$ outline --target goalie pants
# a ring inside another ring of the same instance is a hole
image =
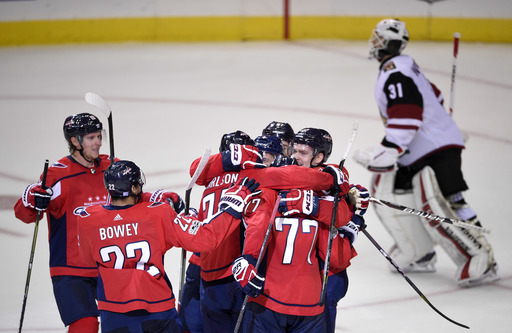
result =
[[[450,195],[467,190],[468,187],[463,177],[461,166],[462,165],[461,156],[462,149],[458,148],[449,148],[429,154],[420,160],[409,166],[401,166],[396,173],[395,186],[396,190],[412,190],[412,177],[426,166],[430,166],[434,172],[439,186],[443,196],[447,197]]]

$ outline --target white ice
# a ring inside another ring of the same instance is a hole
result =
[[[303,41],[293,42],[202,43],[164,44],[139,43],[0,48],[0,154],[2,161],[0,168],[0,255],[1,269],[0,332],[18,331],[34,224],[27,225],[14,218],[12,204],[28,184],[38,179],[46,158],[53,162],[68,153],[61,129],[64,118],[73,113],[90,112],[103,116],[84,101],[85,93],[91,91],[103,96],[113,109],[115,148],[118,157],[135,161],[146,173],[149,191],[164,187],[184,195],[190,162],[210,146],[216,152],[222,134],[240,129],[255,137],[273,120],[290,122],[295,131],[305,127],[322,127],[334,137],[334,151],[329,161],[340,161],[354,121],[360,121],[360,129],[352,150],[375,146],[383,137],[383,128],[373,98],[373,89],[379,64],[367,61],[367,42]],[[512,332],[512,262],[510,258],[512,230],[509,196],[512,183],[508,168],[512,165],[512,64],[512,45],[466,43],[461,40],[454,97],[454,117],[469,139],[463,157],[463,171],[470,188],[465,198],[477,212],[484,226],[492,229],[489,239],[494,248],[501,278],[498,283],[469,289],[460,289],[454,280],[455,266],[440,248],[436,274],[410,274],[411,279],[435,307],[449,317],[470,327],[473,332]],[[348,294],[338,305],[337,332],[462,332],[466,330],[447,321],[431,309],[399,274],[389,272],[387,260],[361,233],[356,245],[359,253],[349,270],[350,286]],[[24,323],[25,332],[63,332],[51,289],[48,267],[47,226],[45,220],[40,225]],[[447,104],[450,98],[450,77],[452,65],[452,43],[412,42],[405,51],[414,57],[427,75],[444,93]],[[392,241],[371,209],[367,214],[368,231],[388,251]],[[179,249],[172,249],[166,257],[166,269],[176,289],[179,272]],[[368,185],[370,173],[350,159],[345,163],[351,174],[351,182]],[[198,204],[201,187],[192,191],[192,206]],[[109,153],[108,142],[104,142],[103,153]]]

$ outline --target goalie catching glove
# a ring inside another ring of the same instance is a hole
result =
[[[232,269],[232,273],[234,277],[237,282],[242,287],[243,292],[254,298],[259,296],[263,290],[265,279],[264,277],[258,274],[254,266],[256,260],[250,255],[244,255],[235,259],[233,263]]]
[[[316,216],[318,212],[319,203],[319,199],[317,195],[311,190],[302,190],[295,189],[288,191],[283,191],[279,192],[279,196],[281,196],[281,200],[279,204],[278,210],[282,215],[286,217],[292,215],[300,214],[312,216]]]
[[[28,185],[25,190],[23,194],[22,199],[24,206],[27,207],[32,208],[38,211],[45,211],[49,205],[51,198],[53,194],[53,190],[49,187],[44,188],[38,183],[33,183],[35,184]]]
[[[247,177],[245,177],[235,185],[232,185],[222,196],[219,202],[219,210],[224,211],[228,213],[239,220],[242,216],[245,205],[254,197],[260,194],[262,190],[257,190],[259,184],[254,179],[250,179]]]
[[[388,141],[384,138],[381,144],[375,148],[373,152],[372,157],[368,163],[367,169],[373,172],[388,172],[396,170],[398,160],[405,152],[405,150],[395,144]]]
[[[222,152],[222,162],[223,170],[227,172],[235,171],[237,172],[243,169],[265,168],[265,166],[262,162],[262,157],[260,153],[256,147],[248,145],[234,144],[229,144],[230,149]]]

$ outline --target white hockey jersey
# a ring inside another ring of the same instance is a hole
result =
[[[407,166],[434,152],[451,147],[465,148],[462,135],[453,119],[444,108],[434,91],[430,82],[424,75],[414,59],[407,55],[400,55],[392,58],[381,65],[375,88],[375,96],[381,115],[385,122],[386,140],[397,145],[407,152],[397,160],[402,165]]]

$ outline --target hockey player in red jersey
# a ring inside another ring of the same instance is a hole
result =
[[[215,213],[216,204],[227,186],[241,177],[248,176],[255,177],[269,187],[288,189],[295,187],[304,189],[327,190],[333,186],[333,177],[327,173],[317,172],[296,166],[277,168],[253,169],[263,167],[259,151],[253,146],[254,142],[244,133],[239,131],[225,135],[221,141],[220,153],[211,156],[204,170],[196,183],[206,187],[200,207],[200,216],[208,216]],[[205,332],[228,332],[233,330],[236,321],[243,297],[231,274],[231,266],[234,259],[241,255],[245,227],[241,226],[240,230],[231,234],[231,239],[226,241],[217,249],[208,253],[201,253],[202,285],[203,291],[201,295],[202,312]],[[192,175],[197,165],[198,159],[192,163],[190,171]]]
[[[29,185],[14,207],[16,217],[26,223],[33,223],[36,219],[37,211],[46,211],[48,223],[50,254],[50,270],[55,298],[64,325],[69,326],[69,332],[97,332],[99,323],[97,319],[98,313],[96,302],[96,284],[97,270],[96,265],[89,265],[82,260],[78,253],[76,231],[75,209],[83,206],[106,203],[108,194],[103,185],[103,172],[111,164],[107,155],[100,155],[99,151],[102,144],[102,123],[93,115],[87,112],[67,117],[63,126],[64,136],[68,144],[70,154],[49,166],[46,183],[48,188],[42,189],[40,183]]]
[[[98,273],[96,265],[91,266],[84,262],[78,254],[76,231],[76,215],[81,211],[77,208],[98,204],[106,204],[108,194],[103,183],[103,173],[111,163],[109,156],[99,153],[102,143],[103,126],[97,117],[89,113],[81,113],[65,118],[63,132],[68,145],[70,155],[63,158],[49,166],[46,183],[47,187],[43,189],[39,183],[29,185],[15,205],[14,210],[16,217],[26,223],[35,222],[38,210],[46,212],[48,223],[50,255],[50,273],[52,280],[54,294],[61,318],[70,333],[77,332],[98,332],[98,312],[96,302],[96,282]],[[177,206],[181,200],[174,192],[167,192],[162,198],[170,198]],[[145,200],[149,200],[149,193],[144,193]]]
[[[99,266],[98,288],[98,306],[100,313],[102,332],[108,332],[117,330],[182,332],[182,327],[175,307],[175,300],[170,283],[166,276],[163,264],[163,255],[173,247],[181,247],[194,252],[210,251],[220,244],[236,227],[232,220],[240,218],[246,201],[258,194],[258,184],[245,178],[226,191],[227,200],[220,199],[218,213],[203,221],[191,216],[176,213],[169,204],[158,202],[142,202],[140,198],[145,180],[142,172],[132,161],[117,161],[105,171],[104,182],[112,199],[111,205],[96,205],[80,209],[77,219],[79,248],[80,256],[88,266]]]
[[[409,35],[404,22],[397,19],[384,19],[377,24],[370,38],[370,58],[379,61],[379,72],[375,87],[375,97],[385,128],[385,136],[379,145],[366,155],[361,151],[353,156],[373,173],[373,194],[378,198],[414,206],[419,209],[480,226],[476,213],[466,202],[462,193],[468,189],[461,168],[461,155],[464,144],[463,137],[454,120],[443,106],[440,91],[427,79],[414,59],[402,53],[408,42]],[[402,213],[393,212],[385,207],[376,207],[376,212],[395,242],[388,254],[406,271],[435,272],[436,255],[434,249],[436,243],[440,244],[457,266],[456,280],[460,286],[469,287],[498,280],[497,266],[491,245],[480,232],[468,230]]]
[[[311,205],[306,191],[282,191],[278,193],[268,189],[264,189],[259,201],[248,204],[245,212],[247,224],[246,240],[243,256],[236,259],[233,266],[233,273],[245,292],[251,296],[243,322],[242,332],[264,332],[275,331],[298,332],[329,332],[323,305],[319,304],[322,281],[319,259],[325,258],[332,210],[332,199],[320,200],[318,211],[306,208]],[[332,148],[329,135],[325,131],[309,128],[298,132],[294,140],[294,156],[298,157],[297,164],[311,171],[310,167],[324,167],[341,179],[337,183],[342,185],[341,195],[348,195],[348,182],[343,179],[346,175],[332,166],[327,167],[323,164],[328,157]],[[350,263],[350,259],[356,254],[352,244],[363,221],[360,212],[354,215],[354,207],[350,208],[345,200],[340,200],[338,208],[337,220],[340,234],[334,238],[330,269],[332,274],[343,272]],[[254,267],[262,247],[265,233],[269,223],[274,223],[260,268],[257,272]],[[283,196],[277,217],[271,222],[270,218],[277,195]]]

